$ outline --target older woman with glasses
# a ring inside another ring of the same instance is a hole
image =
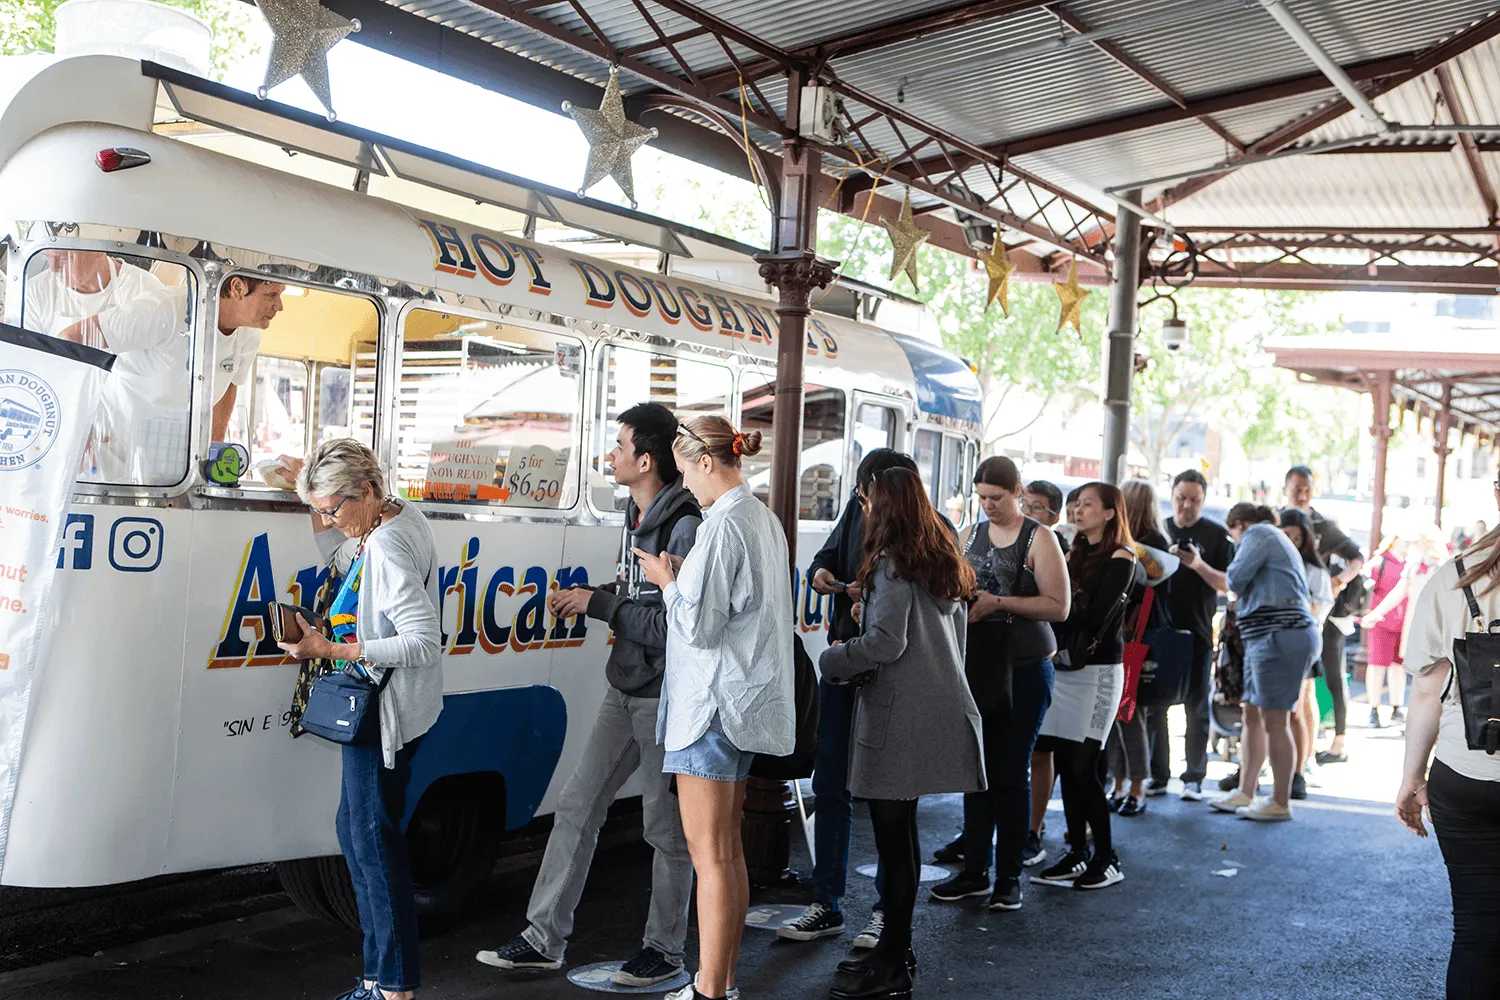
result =
[[[297,492],[311,507],[316,541],[335,574],[342,577],[331,607],[332,639],[320,634],[301,615],[303,638],[279,645],[297,659],[327,659],[340,669],[382,686],[378,700],[379,742],[342,746],[342,790],[336,820],[339,841],[351,875],[364,938],[362,980],[339,1000],[409,1000],[419,984],[419,952],[415,897],[402,823],[413,752],[442,710],[443,683],[435,542],[427,521],[416,508],[386,494],[383,472],[372,450],[351,438],[323,443],[301,471]]]

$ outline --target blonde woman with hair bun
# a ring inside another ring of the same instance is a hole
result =
[[[741,459],[761,451],[762,434],[742,433],[720,416],[700,416],[681,423],[673,450],[685,485],[705,511],[695,546],[677,570],[668,555],[635,551],[647,580],[663,588],[668,632],[657,740],[665,746],[664,771],[676,775],[682,823],[697,876],[700,967],[693,983],[668,996],[668,1000],[721,999],[734,987],[734,972],[749,901],[749,887],[740,834],[745,782],[755,753],[784,756],[796,748],[791,575],[785,534],[778,518],[753,495],[742,474]]]

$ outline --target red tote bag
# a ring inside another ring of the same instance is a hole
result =
[[[1124,645],[1123,655],[1124,669],[1124,685],[1117,717],[1120,722],[1132,721],[1137,705],[1137,692],[1144,664],[1150,652],[1149,645],[1142,640],[1154,599],[1154,590],[1148,586],[1138,612],[1134,637]]]

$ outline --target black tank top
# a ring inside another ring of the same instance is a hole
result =
[[[973,568],[981,589],[996,596],[1034,597],[1040,594],[1033,572],[1026,563],[1036,532],[1041,528],[1040,522],[1025,516],[1014,543],[998,549],[990,538],[990,522],[979,522],[972,532],[964,555]],[[1053,629],[1046,623],[1016,616],[1011,619],[1010,637],[1012,659],[1018,664],[1042,660],[1057,650]],[[1000,621],[1005,616],[995,615],[984,621]]]

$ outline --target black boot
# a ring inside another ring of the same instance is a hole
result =
[[[912,994],[912,978],[904,963],[895,968],[890,968],[877,961],[873,961],[859,973],[842,973],[836,977],[834,985],[829,993],[831,1000],[906,1000]]]
[[[871,968],[873,960],[873,954],[859,959],[854,959],[840,962],[837,968],[839,973],[843,975],[861,976]],[[906,958],[906,967],[909,974],[915,975],[918,965],[913,949],[908,948]]]

